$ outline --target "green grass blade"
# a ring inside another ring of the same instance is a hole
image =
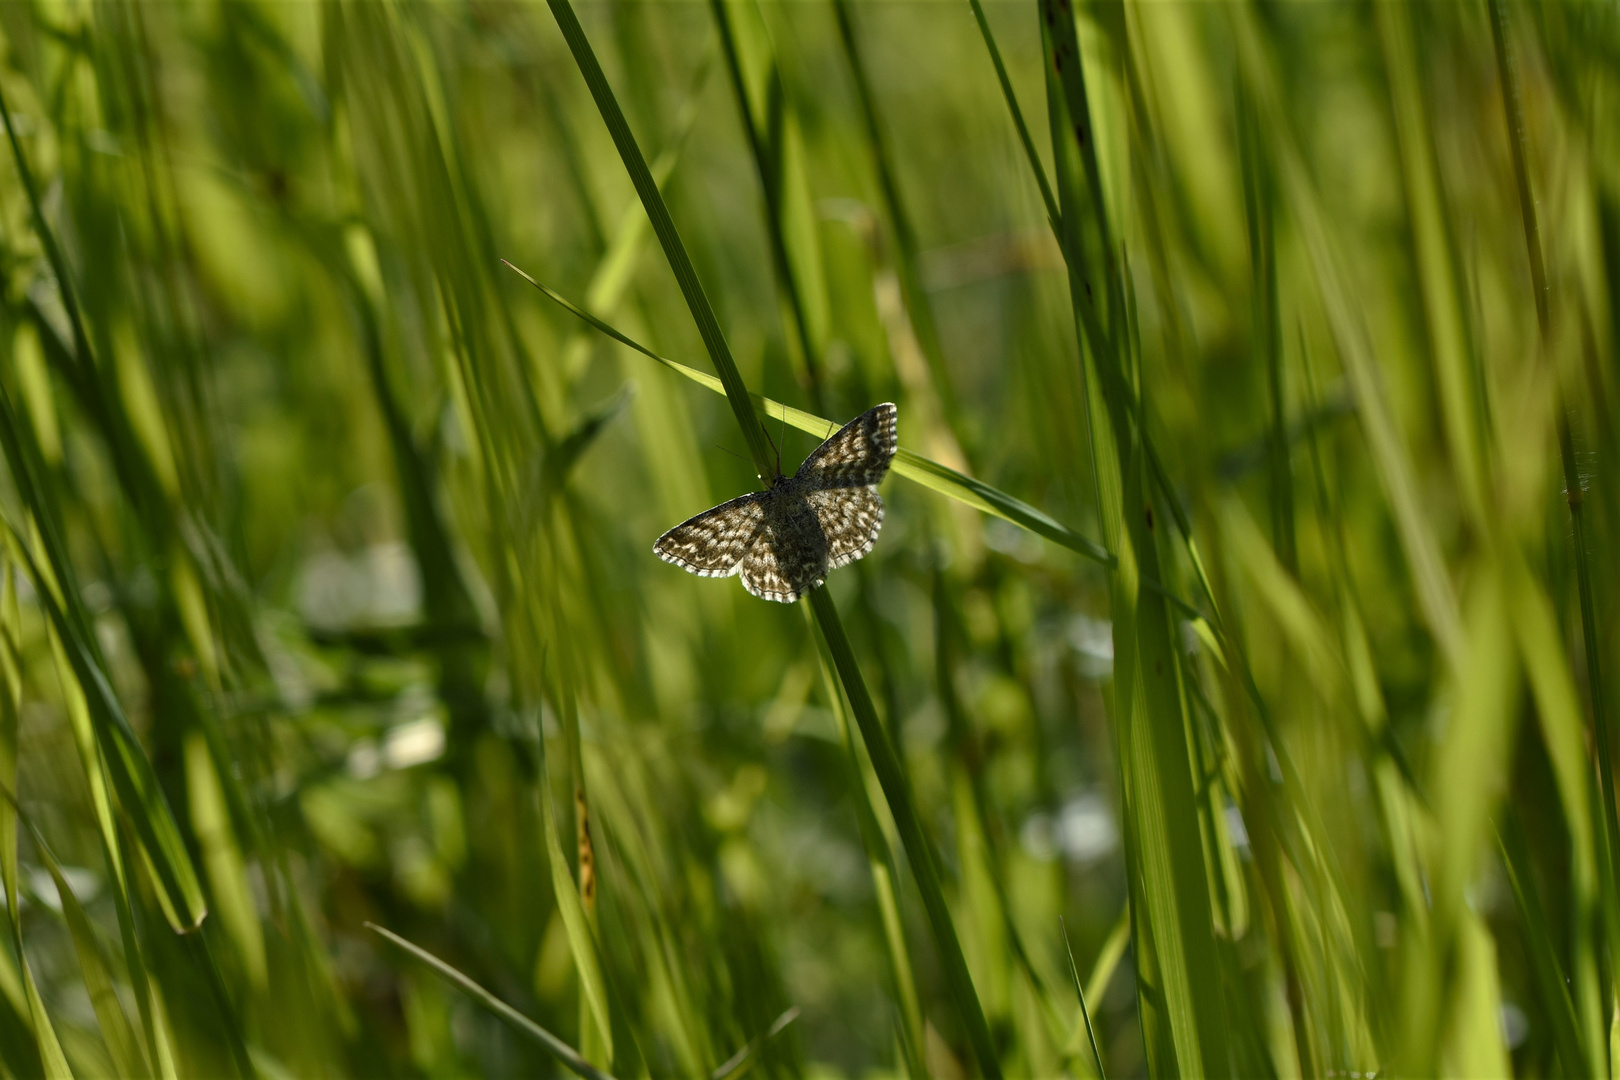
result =
[[[793,244],[786,202],[789,178],[784,171],[796,162],[783,143],[794,130],[786,123],[788,106],[783,102],[782,74],[775,56],[756,42],[757,34],[744,34],[738,22],[754,12],[745,8],[734,13],[731,0],[712,0],[711,7],[744,132],[763,196],[766,232],[778,289],[785,301],[791,327],[812,399],[820,408],[824,395],[820,347],[814,337],[804,285],[796,268],[805,262],[804,253],[791,251]],[[756,102],[749,86],[748,72],[766,68],[766,102]]]
[[[1085,992],[1090,1000],[1100,1001],[1107,990],[1129,943],[1130,918],[1128,908],[1123,910],[1099,951],[1085,985]]]
[[[141,841],[169,903],[164,909],[177,932],[188,933],[200,926],[208,910],[196,873],[149,757],[129,724],[101,666],[76,625],[57,602],[38,564],[9,518],[4,523],[12,550],[27,562],[42,604],[66,650],[73,672],[84,693],[102,753],[126,817]],[[10,411],[0,390],[0,410]],[[6,438],[8,451],[15,439]],[[64,596],[77,596],[64,590]]]
[[[1270,495],[1273,541],[1279,559],[1290,573],[1297,573],[1293,488],[1281,338],[1275,221],[1276,216],[1274,183],[1256,131],[1252,106],[1239,92],[1240,132],[1244,146],[1244,188],[1251,263],[1251,334],[1266,372],[1271,408],[1268,463],[1270,467]]]
[[[948,424],[954,428],[958,410],[956,395],[945,368],[941,340],[929,298],[923,286],[918,264],[920,249],[906,199],[902,193],[889,139],[881,119],[855,23],[854,10],[848,0],[833,0],[833,9],[841,43],[854,83],[865,135],[876,169],[883,203],[895,240],[895,266],[909,323],[926,360]]]
[[[1379,4],[1374,10],[1390,91],[1422,305],[1445,428],[1447,447],[1466,509],[1476,522],[1483,521],[1485,510],[1483,445],[1477,408],[1479,377],[1471,351],[1458,286],[1460,257],[1446,213],[1440,177],[1437,172],[1429,106],[1423,101],[1420,63],[1413,38],[1410,9],[1402,4]]]
[[[74,1075],[68,1063],[52,1021],[39,992],[32,968],[24,958],[21,963],[24,984],[29,1008],[29,1012],[43,1068],[44,1080],[74,1080]],[[23,956],[21,932],[17,928],[14,939],[19,956]]]
[[[999,1079],[1000,1066],[943,893],[932,845],[924,831],[899,762],[878,717],[834,603],[825,587],[811,591],[809,601],[899,832],[920,893],[944,973],[947,989],[965,1027],[982,1075]]]
[[[923,1054],[926,1036],[917,983],[899,907],[893,847],[897,846],[891,825],[879,824],[870,792],[882,794],[869,758],[859,754],[825,637],[815,633],[813,616],[806,608],[807,621],[817,641],[824,688],[849,760],[858,824],[877,900],[900,1012],[902,1051],[909,1074],[916,1080],[928,1076]]]
[[[1005,100],[1032,173],[1038,185],[1053,233],[1062,239],[1063,233],[1057,202],[1010,82],[1000,50],[990,29],[980,0],[969,0],[976,21],[995,70]]]
[[[1063,938],[1071,976],[1078,999],[1086,1033],[1097,1068],[1100,1080],[1106,1080],[1106,1074],[1086,998],[1085,989],[1081,982],[1066,929],[1060,917],[1060,931]]]
[[[1075,532],[1034,507],[944,465],[902,448],[898,451],[891,467],[893,473],[979,510],[1011,522],[1107,567],[1113,565],[1113,557],[1099,544]],[[655,353],[514,266],[507,265],[555,303],[613,339],[716,393],[727,392],[719,379]],[[753,393],[751,399],[764,415],[822,439],[838,429],[837,423]]]
[[[512,1008],[469,977],[437,957],[402,937],[376,924],[366,922],[368,928],[429,967],[451,984],[525,1036],[543,1047],[558,1061],[571,1071],[587,1080],[612,1080],[612,1076],[589,1063],[564,1041]]]
[[[1274,147],[1280,183],[1316,277],[1324,311],[1357,405],[1358,418],[1391,509],[1429,631],[1454,669],[1461,661],[1462,633],[1456,595],[1432,526],[1424,510],[1410,455],[1390,409],[1384,379],[1340,263],[1341,256],[1307,168],[1287,136],[1289,122],[1281,114],[1281,92],[1257,30],[1244,11],[1236,21],[1240,58],[1261,125],[1281,134]]]
[[[762,1048],[782,1033],[800,1014],[800,1010],[796,1005],[783,1012],[764,1033],[749,1042],[710,1074],[710,1080],[727,1080],[731,1077],[739,1077],[746,1073]]]
[[[23,689],[21,659],[17,639],[20,634],[20,612],[17,600],[15,568],[10,558],[0,554],[3,578],[0,584],[0,884],[8,897],[14,897],[19,883],[17,790],[20,719]]]
[[[1220,1076],[1231,1069],[1206,862],[1179,685],[1180,662],[1167,607],[1142,593],[1143,581],[1160,576],[1152,519],[1152,487],[1161,475],[1128,384],[1131,368],[1124,293],[1109,218],[1080,49],[1070,8],[1056,0],[1045,0],[1042,12],[1057,179],[1065,230],[1073,314],[1083,342],[1094,468],[1106,542],[1119,560],[1111,582],[1115,669],[1113,722],[1119,742],[1128,820],[1125,831],[1137,927],[1138,959],[1155,995],[1139,992],[1143,1013],[1163,1011],[1160,1019],[1143,1016],[1151,1071]],[[1100,306],[1087,275],[1105,284]]]
[[[582,993],[589,1006],[589,1012],[597,1027],[601,1046],[606,1050],[613,1046],[608,997],[595,942],[580,896],[560,840],[556,815],[550,804],[549,786],[542,770],[536,794],[540,807],[553,892],[580,978]]]
[[[194,730],[185,737],[183,748],[190,817],[220,919],[252,986],[259,991],[268,990],[268,969],[264,938],[250,887],[242,850],[232,827],[225,791],[203,732]]]
[[[116,1067],[123,1076],[148,1076],[151,1072],[134,1031],[117,996],[102,948],[88,916],[63,874],[58,861],[44,838],[30,822],[29,826],[39,855],[54,883],[80,966],[80,971],[104,1040]]]
[[[715,314],[667,208],[662,195],[572,7],[568,0],[548,0],[549,6],[606,125],[661,244],[725,390],[761,481],[768,484],[775,476],[775,453],[753,412],[749,394]]]
[[[1615,742],[1604,685],[1603,650],[1600,642],[1585,510],[1585,486],[1576,457],[1567,403],[1560,389],[1557,432],[1566,503],[1570,517],[1582,634],[1602,796],[1602,837],[1612,878],[1604,883],[1611,909],[1620,906],[1620,811],[1614,774]],[[1508,13],[1504,0],[1492,0],[1488,3],[1494,51],[1508,134],[1511,159],[1544,363],[1550,363],[1552,347],[1551,299],[1536,201],[1529,176],[1526,126],[1515,56],[1508,35]],[[1620,941],[1609,942],[1611,966],[1620,955]]]
[[[1550,924],[1533,873],[1527,840],[1516,813],[1509,807],[1504,812],[1497,831],[1497,840],[1510,886],[1514,894],[1526,935],[1527,952],[1542,1005],[1550,1013],[1554,1044],[1566,1075],[1598,1075],[1599,1068],[1583,1046],[1569,992],[1569,984],[1549,929]]]

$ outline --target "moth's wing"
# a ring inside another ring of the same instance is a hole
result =
[[[667,531],[655,542],[654,551],[662,559],[700,576],[723,577],[738,573],[745,555],[764,527],[763,493],[752,493],[729,501],[693,517]]]
[[[883,479],[897,450],[897,407],[891,403],[884,403],[873,407],[850,422],[823,442],[805,461],[796,476],[817,488],[845,488],[875,485]]]
[[[873,487],[819,489],[807,495],[807,500],[816,513],[826,543],[829,569],[840,567],[861,558],[873,549],[883,521],[885,508],[882,499]]]
[[[819,515],[807,501],[801,498],[766,498],[764,506],[764,522],[757,539],[743,557],[740,573],[743,585],[752,595],[779,602],[793,602],[822,583],[829,568],[828,547],[818,521]]]

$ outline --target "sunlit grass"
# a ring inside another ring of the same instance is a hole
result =
[[[7,1076],[774,1076],[1607,1075],[1619,1020],[1620,854],[1613,773],[1620,226],[1620,16],[1598,5],[902,4],[547,4],[0,5],[0,257],[0,562],[0,876],[9,928],[0,951],[0,1072]],[[670,525],[789,469],[834,426],[885,399],[899,403],[901,441],[877,549],[791,610],[659,563],[650,545]]]

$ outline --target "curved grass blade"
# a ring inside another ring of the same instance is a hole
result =
[[[31,513],[47,563],[43,573],[29,545],[8,518],[4,523],[8,543],[21,561],[26,562],[38,588],[40,601],[61,639],[76,678],[82,688],[109,773],[126,814],[153,863],[156,880],[170,903],[164,907],[176,932],[193,931],[207,914],[207,905],[177,823],[160,786],[154,766],[124,714],[109,681],[91,619],[80,597],[58,508],[45,478],[46,472],[37,447],[21,423],[8,393],[0,386],[0,446],[21,502]],[[18,169],[27,176],[27,166],[12,134]],[[36,222],[43,237],[50,236],[36,204]],[[10,120],[2,98],[0,108],[9,130]],[[65,276],[61,277],[64,296],[70,291]],[[80,348],[80,362],[89,355]]]
[[[144,1076],[152,1074],[132,1027],[118,999],[106,961],[88,916],[69,885],[53,852],[32,822],[27,822],[36,850],[50,875],[57,891],[63,917],[68,927],[80,965],[82,979],[108,1051],[119,1073],[126,1076]],[[9,805],[10,798],[7,792],[4,796]]]
[[[368,921],[364,925],[431,968],[447,981],[517,1030],[543,1047],[572,1072],[589,1080],[613,1080],[612,1076],[589,1063],[564,1041],[503,1002],[473,980],[434,955],[387,929]]]
[[[61,640],[75,677],[83,690],[98,741],[120,803],[150,859],[155,882],[160,886],[165,913],[176,932],[187,933],[199,928],[208,910],[196,872],[151,762],[125,715],[93,650],[81,634],[78,624],[67,616],[50,587],[34,555],[9,519],[2,519],[10,548],[27,563],[41,604]],[[11,412],[0,389],[0,409]],[[8,452],[15,440],[5,436]],[[63,598],[77,595],[64,588]]]
[[[904,448],[898,451],[890,468],[893,473],[984,512],[1011,522],[1102,565],[1113,566],[1114,558],[1099,544],[1061,524],[1043,512],[991,486]],[[719,394],[728,392],[719,379],[654,352],[588,312],[507,261],[507,265],[548,298],[604,334],[689,379]],[[770,419],[782,421],[801,431],[823,438],[840,426],[830,420],[782,404],[758,394],[750,394],[752,401]]]

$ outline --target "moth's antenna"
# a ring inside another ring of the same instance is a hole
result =
[[[782,435],[781,444],[785,447],[786,435],[786,405],[782,406]],[[780,449],[778,452],[778,470],[780,473]]]
[[[769,434],[768,426],[761,421],[761,426],[776,455],[776,475],[781,476],[781,449]],[[784,442],[785,440],[785,428],[784,430]]]
[[[739,460],[748,461],[749,459],[738,453],[718,444],[715,444],[714,448],[731,456],[738,458]]]

